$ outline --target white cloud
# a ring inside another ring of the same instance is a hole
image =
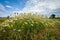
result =
[[[5,8],[1,3],[0,6],[0,10],[5,10]]]
[[[54,10],[58,8],[60,8],[60,3],[59,5],[60,1],[60,0],[28,0],[26,3],[25,7],[23,9],[24,12],[38,12],[46,14],[48,10],[49,11]]]
[[[12,6],[8,5],[5,6],[8,8],[14,8]]]
[[[6,16],[10,15],[2,11],[0,11],[0,17],[8,17]]]
[[[18,10],[19,10],[19,8],[15,8]]]
[[[0,3],[0,17],[6,17],[8,14],[5,13],[6,10],[4,6]]]

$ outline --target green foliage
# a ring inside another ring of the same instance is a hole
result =
[[[51,18],[55,18],[55,14],[53,14],[49,17]]]
[[[4,22],[4,21],[8,19],[6,18],[0,18],[0,23]]]
[[[59,27],[60,29],[60,20],[58,19],[59,20],[53,19],[44,19],[36,15],[29,14],[26,14],[22,15],[18,17],[17,17],[14,19],[10,19],[5,22],[3,22],[0,26],[0,40],[60,40],[59,38],[60,36],[59,31],[60,31]],[[59,37],[58,35],[59,33]],[[57,33],[58,33],[58,34],[57,35]]]
[[[9,17],[11,16],[7,16],[7,19],[11,18]]]

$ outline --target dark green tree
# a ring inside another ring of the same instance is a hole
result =
[[[7,19],[11,18],[9,17],[11,16],[7,16]]]
[[[57,15],[53,14],[48,18],[55,18],[55,16]]]

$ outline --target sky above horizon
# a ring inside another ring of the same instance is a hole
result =
[[[10,15],[11,13],[12,15],[14,11],[23,12],[35,12],[41,14],[48,15],[53,14],[60,15],[60,0],[0,0],[0,17],[4,17]]]

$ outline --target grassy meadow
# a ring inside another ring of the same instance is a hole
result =
[[[7,18],[0,18],[0,23],[4,22]]]
[[[2,23],[1,20],[2,21],[0,18],[0,23],[1,21],[0,25],[0,40],[60,40],[60,19],[53,19],[43,18],[39,16],[31,14],[24,14],[22,15],[8,19],[4,19]],[[4,22],[4,20],[5,20],[5,21]]]

